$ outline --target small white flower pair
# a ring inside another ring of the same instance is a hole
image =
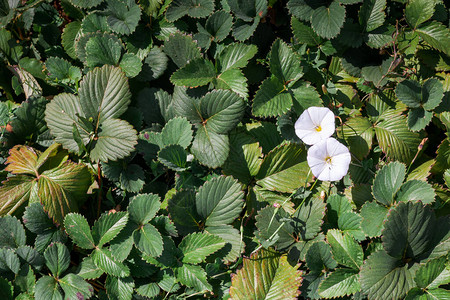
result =
[[[304,111],[295,124],[295,131],[297,135],[305,144],[312,145],[308,150],[307,155],[307,160],[312,172],[314,176],[323,181],[337,181],[347,174],[351,158],[348,148],[330,136],[335,132],[335,117],[331,110],[325,107],[310,107]]]

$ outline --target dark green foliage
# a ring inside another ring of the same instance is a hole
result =
[[[334,0],[324,1],[302,0],[112,0],[0,1],[0,299],[294,299],[449,299],[450,200],[450,54],[449,5],[443,0]],[[334,121],[332,136],[349,150],[351,161],[346,175],[337,181],[317,180],[317,167],[344,168],[333,146],[322,159],[311,154],[320,143],[304,144],[298,132],[308,130],[317,134]],[[318,107],[334,115],[323,125],[313,111]],[[311,129],[296,120],[311,117]]]

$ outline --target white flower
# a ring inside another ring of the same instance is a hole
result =
[[[323,181],[337,181],[347,174],[350,162],[351,162],[351,156],[348,148],[333,138],[329,138],[325,140],[315,144],[308,149],[307,156],[308,165],[309,165],[314,176]]]
[[[310,107],[303,112],[295,124],[295,133],[305,144],[312,145],[328,138],[334,133],[335,129],[335,117],[332,111],[325,107]]]

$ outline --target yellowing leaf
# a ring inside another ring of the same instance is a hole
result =
[[[265,250],[262,250],[254,254],[250,258],[244,259],[243,266],[232,278],[232,285],[230,289],[230,294],[233,300],[243,299],[247,300],[254,299],[278,299],[283,300],[292,299],[296,299],[300,292],[298,289],[300,287],[302,279],[302,271],[298,270],[298,265],[293,267],[287,262],[287,256],[280,256],[278,253]]]

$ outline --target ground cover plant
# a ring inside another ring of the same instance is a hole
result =
[[[0,0],[0,299],[326,299],[449,299],[450,203],[450,62],[449,5],[441,0],[287,0],[61,0]]]

